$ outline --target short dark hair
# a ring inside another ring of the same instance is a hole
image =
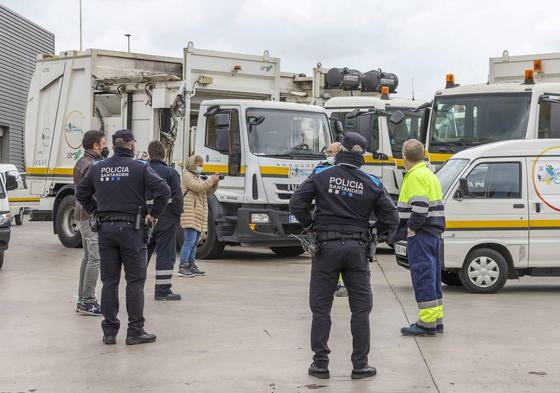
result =
[[[82,144],[84,148],[84,149],[88,150],[92,149],[95,143],[100,143],[103,138],[105,138],[105,134],[103,132],[96,130],[88,130],[84,135],[82,140]]]
[[[148,146],[148,153],[151,159],[164,159],[165,157],[166,151],[165,146],[162,142],[158,140],[153,140],[155,141],[150,142]]]

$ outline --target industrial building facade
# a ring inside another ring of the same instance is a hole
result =
[[[54,53],[54,34],[42,28],[0,4],[0,163],[14,163],[20,170],[24,170],[24,129],[25,113],[29,86],[34,70],[37,55],[41,53]]]

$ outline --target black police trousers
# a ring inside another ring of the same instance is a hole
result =
[[[148,246],[148,263],[155,250],[156,254],[156,270],[155,293],[162,295],[170,293],[171,287],[171,281],[173,273],[174,265],[176,258],[177,234],[179,226],[180,218],[172,215],[168,215],[164,213],[160,217],[154,230],[151,242]]]
[[[314,353],[313,361],[317,367],[328,367],[330,350],[328,344],[331,327],[331,319],[330,314],[335,290],[341,273],[348,292],[348,296],[351,313],[351,330],[353,338],[353,352],[351,358],[354,368],[359,369],[367,366],[370,347],[370,323],[369,318],[373,302],[370,281],[370,269],[367,257],[366,245],[363,241],[345,239],[320,242],[319,252],[312,260],[310,287],[310,307],[313,314],[311,333],[311,348]]]
[[[121,274],[121,267],[124,266],[126,284],[126,305],[128,316],[128,325],[127,336],[138,336],[142,334],[145,320],[143,315],[144,301],[144,287],[147,270],[147,249],[144,239],[144,229],[134,230],[134,223],[122,222],[103,222],[99,231],[100,271],[100,275],[102,283],[101,308],[104,318],[102,325],[104,335],[116,336],[119,330],[120,322],[117,316],[119,309],[119,285]]]

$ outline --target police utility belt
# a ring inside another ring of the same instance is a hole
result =
[[[368,233],[347,233],[343,232],[327,231],[328,232],[322,231],[317,233],[317,240],[320,242],[339,240],[354,240],[368,242],[372,239]]]

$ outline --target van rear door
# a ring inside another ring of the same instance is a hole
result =
[[[560,267],[560,261],[558,257],[558,243],[560,239],[560,145],[542,151],[538,156],[527,158],[527,168],[529,183],[529,223],[530,227],[529,236],[530,245],[529,258],[530,267]]]

